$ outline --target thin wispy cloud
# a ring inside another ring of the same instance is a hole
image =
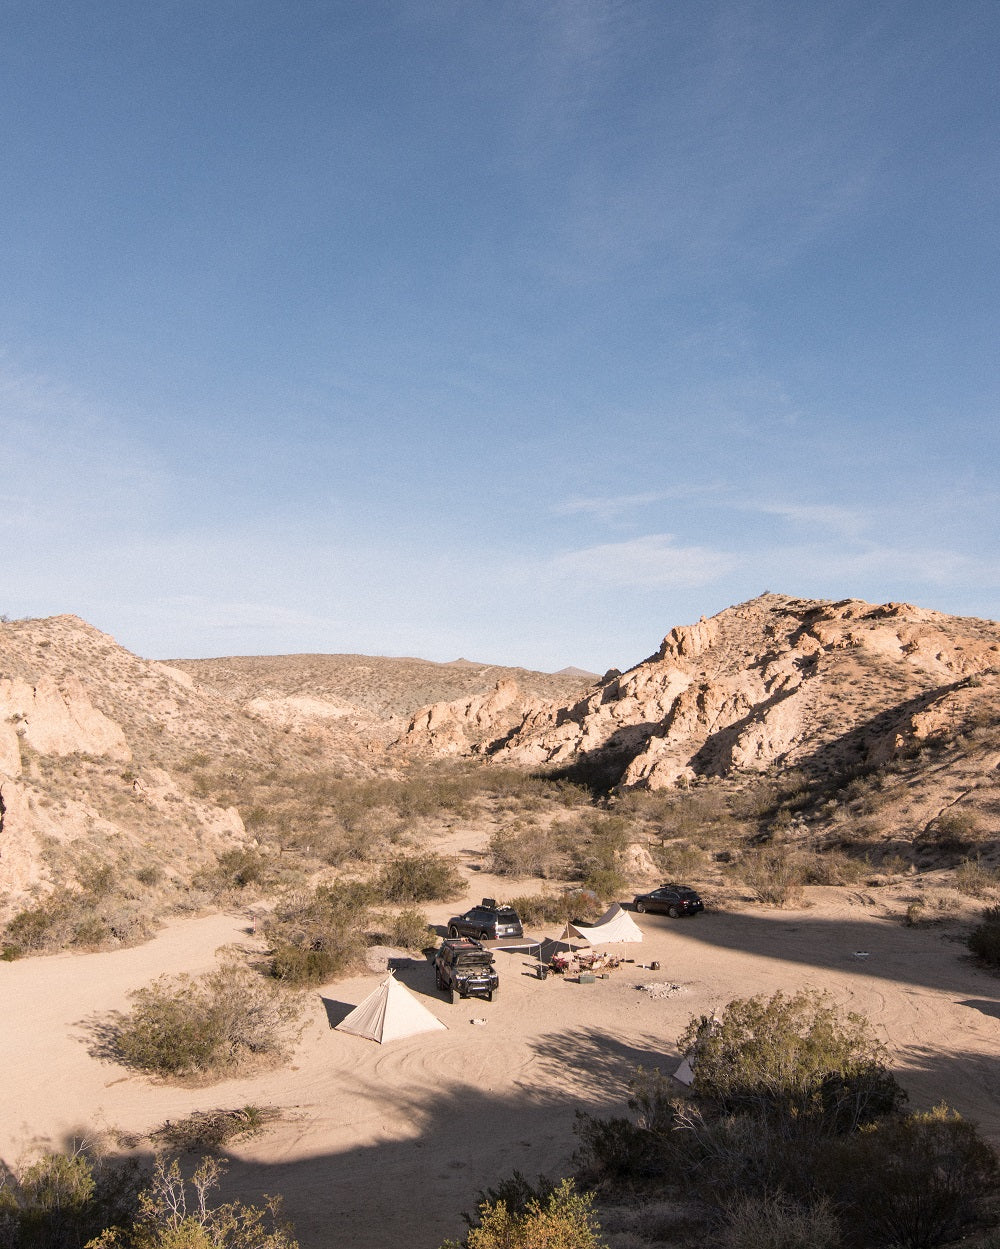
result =
[[[551,562],[550,568],[555,575],[576,580],[592,580],[603,586],[664,587],[691,588],[711,584],[735,569],[738,560],[731,553],[702,546],[679,546],[670,534],[652,534],[622,542],[601,544],[557,555]]]

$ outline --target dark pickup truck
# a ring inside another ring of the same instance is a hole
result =
[[[499,993],[499,977],[494,964],[493,955],[477,941],[463,938],[450,938],[443,941],[435,956],[434,963],[437,988],[448,993],[452,1003],[456,998],[481,997],[493,1001]]]

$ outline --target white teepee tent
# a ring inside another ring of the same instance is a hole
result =
[[[435,1030],[446,1029],[446,1025],[416,999],[390,972],[380,985],[337,1025],[337,1029],[381,1043]]]

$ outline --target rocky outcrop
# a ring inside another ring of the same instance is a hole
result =
[[[52,678],[43,677],[34,683],[14,678],[0,679],[0,713],[5,731],[0,737],[0,769],[11,775],[20,774],[20,741],[39,753],[63,756],[81,752],[128,762],[131,752],[121,727],[93,705],[78,678],[68,675],[57,684]]]
[[[440,755],[455,755],[477,753],[506,738],[544,705],[538,697],[522,692],[515,681],[501,679],[489,693],[429,705],[416,712],[410,720],[399,744],[408,750],[425,751]]]
[[[776,764],[830,767],[839,751],[871,756],[902,746],[922,728],[895,731],[889,747],[881,715],[914,699],[1000,665],[1000,627],[989,621],[950,617],[901,603],[874,605],[855,599],[829,603],[766,595],[694,624],[671,629],[654,655],[625,674],[610,672],[593,692],[570,707],[544,706],[527,715],[523,724],[491,753],[499,761],[530,767],[600,764],[605,775],[610,765],[624,788],[661,788],[702,775],[723,775],[736,770],[764,770]]]

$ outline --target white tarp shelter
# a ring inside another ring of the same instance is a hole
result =
[[[592,946],[622,943],[642,942],[643,937],[642,932],[631,917],[618,903],[614,903],[608,910],[594,925],[586,926],[567,924],[561,940],[566,943],[572,943],[577,940]]]
[[[380,985],[338,1024],[335,1028],[381,1043],[400,1039],[428,1031],[446,1029],[446,1025],[412,995],[390,972]]]

